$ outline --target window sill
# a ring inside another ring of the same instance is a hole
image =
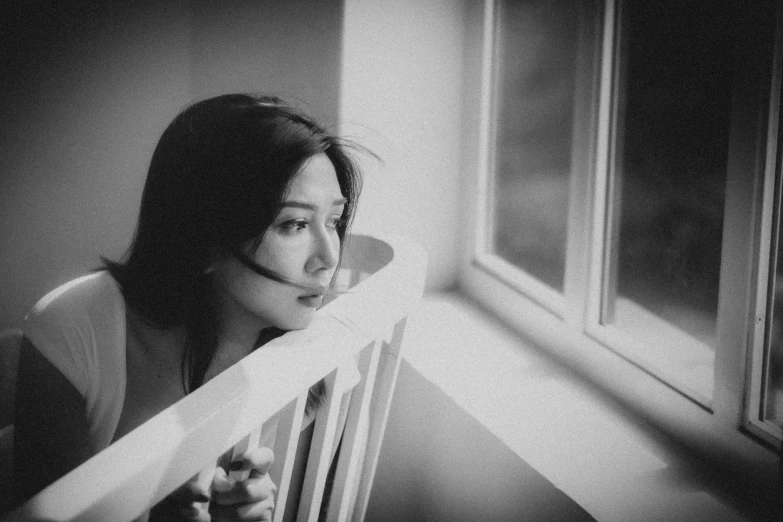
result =
[[[404,357],[416,371],[439,388],[521,458],[598,520],[767,520],[772,512],[771,502],[759,502],[758,492],[751,496],[738,485],[746,482],[724,468],[718,470],[698,452],[686,451],[681,440],[675,440],[598,389],[580,378],[457,294],[427,295],[419,312],[411,318]],[[774,465],[774,455],[770,453],[770,465]]]

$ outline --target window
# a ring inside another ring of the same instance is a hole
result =
[[[781,222],[780,207],[781,203],[780,180],[778,178],[774,196],[774,208],[772,226],[768,231],[771,247],[770,263],[760,278],[762,285],[758,294],[762,296],[761,311],[765,317],[765,321],[760,321],[754,354],[753,372],[754,376],[753,396],[751,404],[752,425],[761,432],[780,439],[783,425],[783,244],[781,236]]]
[[[463,287],[491,307],[514,307],[513,299],[497,299],[480,289],[487,275],[514,291],[525,310],[543,310],[566,331],[612,351],[723,420],[743,415],[745,427],[770,444],[780,444],[783,421],[783,242],[780,237],[781,189],[778,127],[781,89],[780,20],[774,1],[728,0],[695,1],[487,0],[485,13],[483,74],[477,172],[480,190],[475,235]]]
[[[782,33],[778,31],[771,84],[773,94],[770,98],[765,169],[766,174],[763,195],[761,225],[756,286],[755,327],[752,340],[750,392],[747,406],[749,427],[756,434],[767,440],[783,441],[783,239],[781,233],[783,198],[783,154],[780,145],[781,77],[783,73],[783,52],[780,39]]]
[[[591,156],[592,124],[596,117],[595,107],[600,41],[597,30],[600,12],[598,2],[574,2],[567,0],[534,0],[525,2],[505,0],[497,3],[493,73],[494,90],[492,142],[489,211],[478,258],[484,267],[525,291],[530,291],[541,303],[562,315],[567,305],[565,297],[574,291],[567,265],[575,256],[567,251],[574,243],[569,223],[579,211],[572,206],[586,190],[584,172],[590,169]]]
[[[566,238],[570,183],[574,158],[573,147],[574,139],[575,93],[579,85],[575,64],[578,58],[580,26],[580,6],[571,2],[538,0],[529,2],[504,1],[500,3],[501,14],[498,19],[498,49],[495,160],[494,222],[492,222],[492,250],[497,256],[522,269],[551,288],[562,293],[564,287]]]
[[[608,167],[611,186],[607,201],[606,257],[599,324],[590,331],[628,356],[684,390],[706,406],[710,404],[713,391],[714,360],[732,93],[735,66],[731,58],[741,34],[732,27],[739,15],[736,4],[713,2],[684,2],[669,0],[658,2],[624,2],[621,6],[617,33],[614,125]]]

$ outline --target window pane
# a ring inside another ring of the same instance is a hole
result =
[[[768,344],[766,352],[765,377],[765,388],[762,420],[783,427],[783,242],[780,237],[780,223],[778,223],[777,252],[776,266],[771,289],[770,309],[768,314],[770,318]]]
[[[613,247],[613,282],[617,286],[610,291],[604,322],[612,323],[661,347],[641,355],[663,365],[681,365],[671,370],[705,382],[690,382],[695,389],[711,389],[718,297],[732,78],[732,14],[727,2],[665,0],[656,2],[624,1],[622,15],[621,81],[615,166],[617,188],[614,204],[616,218],[614,236],[620,239]],[[681,336],[696,342],[684,345]]]
[[[580,43],[580,26],[591,22],[595,9],[592,2],[540,0],[516,1],[499,1],[496,66],[497,82],[495,151],[494,218],[492,236],[493,252],[559,291],[563,292],[570,178],[572,173],[575,122],[589,127],[589,122],[576,122],[578,91],[590,86],[579,86],[578,61],[580,55],[593,56],[581,48]]]

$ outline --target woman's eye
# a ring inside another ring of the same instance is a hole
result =
[[[295,233],[300,232],[308,228],[310,224],[307,220],[289,220],[280,224],[279,227],[284,233]],[[325,226],[330,229],[339,229],[346,221],[341,217],[334,217],[327,221]]]
[[[293,221],[288,221],[281,224],[280,226],[283,230],[293,232],[297,232],[303,230],[307,227],[307,222],[302,220],[291,220]]]

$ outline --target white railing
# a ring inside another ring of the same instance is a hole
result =
[[[213,470],[218,457],[231,448],[243,448],[261,443],[274,449],[275,461],[269,473],[278,487],[274,521],[283,520],[308,389],[323,378],[326,384],[326,401],[317,411],[296,520],[317,521],[336,437],[343,436],[329,505],[328,520],[363,520],[365,513],[400,361],[400,349],[407,316],[415,307],[423,291],[426,257],[421,248],[401,238],[380,240],[367,236],[352,236],[345,254],[340,282],[351,289],[322,308],[313,324],[305,330],[291,332],[270,342],[46,488],[10,515],[7,520],[68,520],[111,521],[133,520],[200,471]],[[347,395],[340,384],[358,367],[361,379]],[[338,417],[343,396],[350,401],[344,429],[338,433]]]

